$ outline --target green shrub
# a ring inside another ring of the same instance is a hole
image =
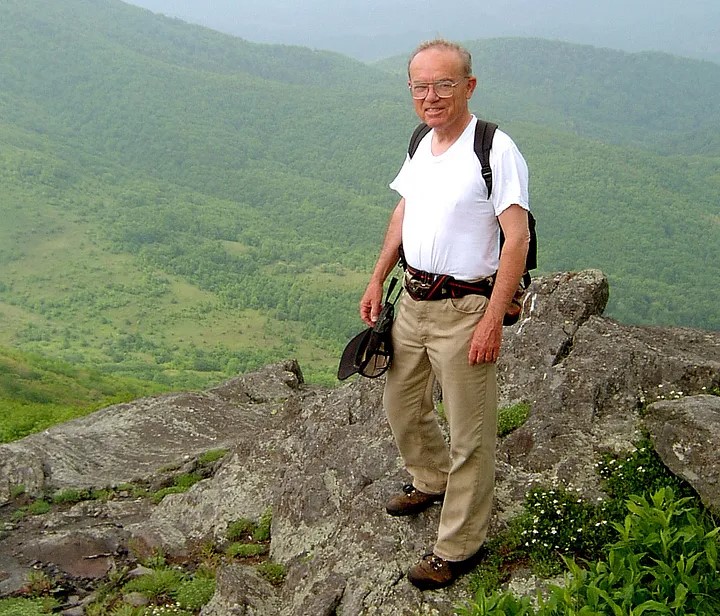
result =
[[[268,551],[267,545],[260,543],[244,543],[236,542],[227,547],[226,554],[231,557],[242,558],[248,558],[263,555]]]
[[[551,585],[547,597],[539,596],[537,610],[533,611],[528,598],[517,599],[508,593],[478,591],[473,600],[466,602],[457,612],[463,616],[492,616],[525,615],[549,616],[670,614],[680,616],[720,614],[720,574],[718,570],[719,528],[708,513],[694,505],[690,497],[676,498],[672,488],[662,488],[650,496],[632,496],[627,503],[627,515],[622,523],[613,523],[618,539],[606,547],[603,558],[583,569],[573,558],[565,557],[567,569],[563,586]]]
[[[272,510],[269,506],[263,513],[257,523],[244,517],[230,523],[226,532],[227,539],[231,541],[241,541],[251,539],[257,542],[268,542],[271,536]]]
[[[684,496],[690,496],[694,495],[692,488],[685,482],[670,472],[659,457],[649,440],[644,439],[638,443],[633,451],[621,456],[606,454],[597,466],[597,471],[603,480],[603,486],[607,494],[621,504],[623,511],[625,502],[631,495],[642,495],[652,493],[666,487],[671,487],[675,493]]]
[[[586,558],[593,558],[601,554],[603,547],[616,536],[610,515],[610,505],[605,502],[597,504],[589,503],[575,491],[559,487],[551,489],[536,488],[527,493],[524,505],[525,513],[515,522],[520,529],[521,547],[530,559],[535,572],[540,575],[552,575],[560,572],[564,566],[561,555],[573,553],[581,555]]]
[[[183,488],[186,490],[193,486],[196,483],[202,480],[202,476],[196,473],[185,473],[178,476],[174,478],[174,485],[177,487]]]
[[[606,559],[590,565],[587,571],[568,559],[569,572],[566,576],[565,588],[554,587],[546,605],[554,609],[558,605],[573,609],[585,606],[600,613],[617,614],[639,614],[643,612],[681,616],[693,614],[720,614],[720,574],[717,569],[718,539],[720,528],[714,527],[708,515],[691,505],[692,499],[686,497],[677,499],[670,488],[662,488],[650,497],[632,496],[627,505],[630,512],[623,524],[616,524],[620,539],[609,548]]]
[[[518,403],[511,406],[499,409],[497,420],[497,433],[499,437],[503,437],[522,425],[523,425],[529,416],[531,407],[526,403]]]
[[[152,569],[163,569],[167,568],[167,561],[164,552],[161,548],[155,548],[150,555],[142,560],[142,564],[146,567]]]
[[[166,487],[155,492],[151,496],[151,500],[156,504],[161,502],[166,495],[173,494],[177,494],[186,492],[188,488],[184,488],[177,486]]]
[[[21,496],[25,493],[25,486],[21,484],[19,485],[13,486],[10,490],[10,498],[13,499],[17,498]]]
[[[227,540],[236,541],[251,538],[256,529],[256,524],[252,521],[246,518],[241,518],[241,519],[231,522],[228,526],[226,533]]]
[[[668,488],[683,498],[692,498],[698,510],[702,508],[691,487],[673,474],[665,467],[648,440],[644,438],[632,452],[620,456],[607,454],[596,466],[608,498],[595,503],[586,501],[575,491],[561,487],[548,488],[536,487],[526,495],[523,514],[510,521],[507,529],[486,542],[488,554],[480,567],[470,574],[468,586],[471,592],[476,592],[476,604],[479,597],[485,597],[487,605],[497,605],[499,600],[488,603],[491,596],[484,593],[495,591],[507,577],[510,569],[530,565],[537,576],[546,577],[567,570],[567,558],[580,559],[588,561],[605,559],[609,547],[619,539],[618,529],[625,521],[628,514],[628,501],[649,495]]]
[[[228,453],[228,449],[213,449],[215,450],[210,450],[202,454],[199,458],[199,462],[203,465],[210,464],[224,457]]]
[[[193,613],[182,608],[180,605],[171,603],[165,603],[167,604],[155,605],[147,607],[142,611],[142,616],[193,616]]]
[[[488,595],[481,588],[476,594],[472,601],[467,601],[457,607],[454,613],[458,616],[482,616],[486,615],[507,616],[531,616],[535,614],[530,597],[517,598],[511,593],[502,593],[497,591],[489,594]]]
[[[38,499],[14,512],[12,516],[15,519],[20,519],[28,515],[42,515],[50,511],[50,503],[42,499]]]
[[[138,592],[144,595],[152,602],[158,602],[175,596],[180,586],[186,579],[185,574],[177,569],[167,568],[153,570],[151,573],[141,576],[127,582],[123,587],[123,592]]]
[[[55,585],[55,581],[42,570],[31,570],[28,575],[26,586],[25,594],[38,598],[46,597],[52,590]]]
[[[283,583],[286,575],[286,571],[284,566],[280,564],[267,561],[257,566],[258,572],[273,585],[278,585]]]
[[[113,490],[109,489],[91,489],[89,495],[89,500],[95,500],[104,502],[113,498],[114,494]]]
[[[206,572],[198,573],[190,579],[182,582],[176,593],[175,598],[178,604],[183,608],[193,612],[199,611],[203,606],[209,602],[215,592],[216,584],[215,577]]]
[[[50,503],[42,499],[40,499],[35,501],[28,505],[25,509],[29,514],[34,515],[41,515],[46,513],[50,511],[51,507]]]
[[[55,493],[52,497],[53,504],[73,504],[82,501],[91,499],[91,493],[87,490],[67,489]]]
[[[272,510],[269,506],[262,514],[255,530],[253,533],[253,540],[260,542],[270,540],[271,536]]]
[[[121,604],[118,606],[113,608],[109,613],[113,616],[145,616],[146,612],[146,609],[142,607],[135,607],[128,604]],[[105,610],[101,610],[103,611],[98,612],[98,616],[101,616],[108,612]]]
[[[152,562],[157,563],[157,567],[152,572],[122,584],[127,570],[117,573],[114,580],[110,580],[98,591],[98,601],[88,606],[86,610],[88,616],[104,616],[108,614],[115,616],[143,616],[171,614],[178,616],[192,616],[200,611],[203,605],[207,603],[215,592],[215,579],[213,571],[201,566],[192,577],[177,569],[172,569],[164,565],[165,559],[159,554],[152,557]],[[122,602],[122,594],[137,592],[145,596],[151,605],[144,607],[134,607]]]
[[[154,492],[151,496],[152,502],[159,503],[166,495],[173,494],[183,493],[189,490],[195,483],[199,482],[202,478],[198,473],[187,473],[185,474],[181,474],[174,478],[174,485]]]

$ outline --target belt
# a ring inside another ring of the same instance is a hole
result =
[[[472,282],[456,280],[453,276],[442,274],[435,274],[414,268],[405,263],[405,288],[411,298],[417,301],[426,301],[461,297],[471,294],[478,294],[489,298],[492,292],[494,278],[490,277]]]

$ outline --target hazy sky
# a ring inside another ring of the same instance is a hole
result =
[[[420,41],[438,35],[457,40],[467,40],[503,36],[534,36],[633,51],[654,50],[720,62],[720,0],[496,0],[492,3],[473,0],[262,0],[124,0],[153,11],[197,23],[256,42],[294,44],[337,51],[364,60],[372,60],[409,51]]]

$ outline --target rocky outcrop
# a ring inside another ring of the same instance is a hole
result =
[[[34,561],[46,562],[75,576],[102,576],[118,559],[162,548],[168,556],[186,557],[206,542],[222,543],[229,523],[242,517],[256,519],[272,506],[271,558],[287,567],[285,583],[274,587],[248,567],[237,564],[222,567],[215,596],[202,612],[207,616],[250,614],[268,616],[451,614],[453,605],[468,593],[461,583],[445,591],[421,594],[404,579],[405,569],[432,546],[438,520],[438,507],[412,518],[387,517],[382,503],[406,481],[381,405],[382,381],[359,379],[332,390],[305,386],[299,365],[290,360],[235,379],[203,393],[162,396],[113,407],[0,448],[0,501],[6,501],[20,483],[31,493],[38,494],[70,488],[157,482],[171,468],[195,468],[203,452],[223,447],[229,451],[209,476],[184,493],[168,495],[157,505],[133,498],[86,502],[30,519],[0,536],[0,595],[19,587]],[[720,387],[720,333],[680,329],[649,329],[622,325],[601,316],[608,297],[608,282],[600,271],[590,270],[542,278],[533,283],[522,321],[506,331],[499,375],[503,404],[522,400],[531,403],[531,414],[525,425],[498,442],[498,474],[494,525],[499,528],[515,513],[531,483],[561,481],[590,495],[600,490],[593,466],[601,451],[627,451],[642,430],[648,430],[667,466],[693,484],[709,506],[717,507],[719,498],[717,452],[711,435],[717,434],[718,398],[706,394]]]
[[[694,487],[707,507],[716,512],[720,512],[720,452],[718,448],[720,431],[720,397],[707,395],[688,397],[683,397],[683,391],[668,391],[672,399],[652,404],[643,418],[643,423],[651,436],[655,449],[667,467],[676,475],[684,479]]]

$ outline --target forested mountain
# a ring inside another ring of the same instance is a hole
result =
[[[149,377],[171,386],[192,385],[287,356],[296,356],[312,378],[332,380],[337,356],[347,338],[361,327],[356,308],[396,198],[386,185],[401,164],[408,135],[416,122],[405,86],[405,58],[368,65],[340,55],[296,47],[259,45],[152,14],[116,0],[3,0],[0,15],[0,344],[118,373]],[[542,272],[597,267],[609,274],[612,295],[608,313],[625,322],[719,328],[719,296],[715,283],[720,246],[720,108],[720,66],[657,54],[632,54],[532,39],[499,39],[471,44],[480,83],[474,101],[476,113],[499,122],[518,142],[531,167],[531,203],[538,220]]]

